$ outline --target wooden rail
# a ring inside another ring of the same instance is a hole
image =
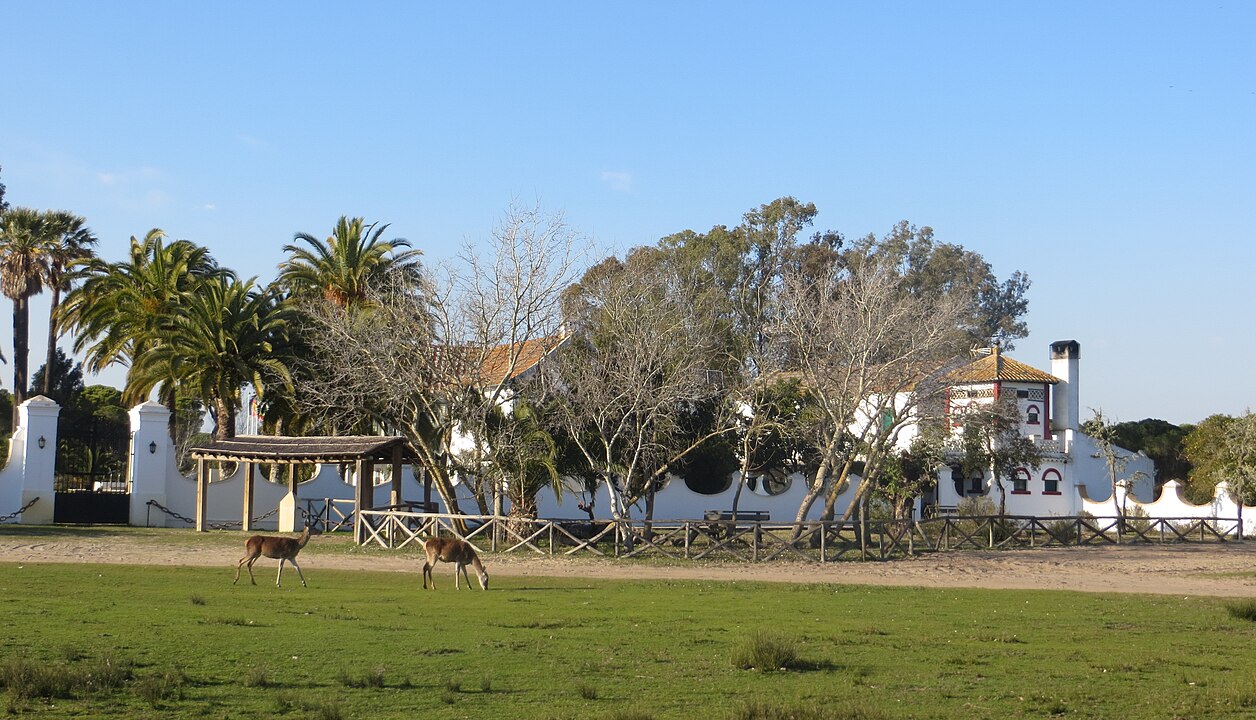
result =
[[[1173,519],[1068,517],[992,516],[946,516],[917,521],[870,521],[862,528],[858,522],[826,522],[780,523],[737,520],[672,520],[668,521],[531,519],[418,512],[395,508],[359,511],[365,526],[364,543],[389,548],[420,547],[425,538],[441,534],[464,539],[486,552],[608,556],[622,558],[658,557],[681,560],[717,559],[750,562],[789,560],[825,563],[842,560],[886,560],[930,552],[971,549],[1007,549],[1137,543],[1227,542],[1237,538],[1238,520],[1214,518],[1177,518]]]

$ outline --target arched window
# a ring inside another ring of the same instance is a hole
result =
[[[1043,494],[1060,495],[1059,485],[1061,480],[1061,476],[1058,470],[1054,469],[1048,469],[1043,474],[1043,481],[1044,485]]]
[[[1037,405],[1030,405],[1027,410],[1027,424],[1032,425],[1036,425],[1040,424],[1040,411]]]
[[[1023,468],[1019,468],[1015,472],[1013,480],[1013,493],[1022,494],[1028,494],[1028,484],[1030,479],[1030,475],[1029,471]]]

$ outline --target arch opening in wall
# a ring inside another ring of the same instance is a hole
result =
[[[759,475],[750,477],[747,481],[747,489],[757,495],[765,497],[772,497],[780,495],[788,491],[792,485],[792,475],[782,470],[777,469],[766,472]]]
[[[1040,425],[1040,414],[1041,412],[1038,406],[1030,404],[1026,412],[1026,424],[1031,425]]]
[[[732,487],[733,477],[731,473],[704,473],[690,471],[683,476],[685,487],[692,492],[703,495],[717,495],[725,492]]]

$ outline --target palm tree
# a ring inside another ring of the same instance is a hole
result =
[[[84,218],[65,211],[51,211],[45,215],[50,230],[47,260],[47,274],[44,280],[51,292],[51,303],[48,326],[46,368],[52,368],[55,357],[57,330],[56,319],[62,293],[69,290],[84,262],[94,255],[91,248],[98,240],[86,226]],[[48,395],[51,389],[52,371],[44,374],[43,394]]]
[[[153,229],[141,241],[132,236],[129,257],[124,262],[108,263],[94,257],[85,263],[83,284],[69,293],[60,307],[57,320],[59,329],[76,331],[75,352],[85,352],[86,367],[95,373],[116,362],[130,367],[123,399],[129,403],[143,401],[158,385],[160,399],[173,409],[176,376],[171,371],[159,378],[150,367],[141,379],[133,375],[136,361],[166,343],[163,321],[198,292],[202,283],[211,278],[235,279],[235,273],[218,265],[206,248],[184,239],[166,243],[164,231]]]
[[[381,240],[382,235],[389,225],[365,224],[364,219],[341,216],[330,237],[324,242],[307,233],[297,232],[293,240],[309,244],[309,248],[294,244],[285,245],[283,249],[292,256],[281,264],[277,282],[291,290],[295,296],[319,296],[342,307],[360,303],[365,299],[368,288],[391,270],[416,271],[421,250],[413,249],[405,239]]]
[[[13,409],[13,427],[18,425],[18,406],[24,401],[28,384],[29,318],[29,298],[42,290],[47,276],[50,226],[44,213],[28,208],[18,207],[5,212],[0,230],[0,291],[13,302],[14,384]]]
[[[192,393],[211,407],[216,424],[215,438],[223,439],[235,436],[235,419],[241,407],[241,387],[250,383],[262,399],[270,384],[291,385],[291,376],[285,355],[289,327],[296,316],[274,287],[258,288],[253,278],[241,283],[233,278],[213,277],[201,282],[196,292],[184,298],[183,303],[160,324],[166,341],[136,359],[131,369],[131,382],[151,387],[174,375]]]

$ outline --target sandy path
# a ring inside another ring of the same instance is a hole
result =
[[[1062,548],[994,552],[970,551],[929,554],[891,562],[839,562],[822,565],[791,562],[754,564],[677,562],[669,564],[627,562],[592,558],[553,558],[542,556],[486,557],[486,566],[497,576],[573,576],[607,578],[693,579],[1021,589],[1056,589],[1077,591],[1256,597],[1256,542],[1220,545],[1150,545]],[[0,536],[0,562],[32,563],[57,562],[184,565],[234,567],[242,552],[237,543],[221,539],[211,543],[161,543],[148,538],[109,534],[101,536]],[[303,569],[309,574],[324,568],[417,572],[416,555],[383,552],[347,553],[344,547],[319,550],[317,538],[301,555]],[[343,545],[344,539],[331,540]]]

